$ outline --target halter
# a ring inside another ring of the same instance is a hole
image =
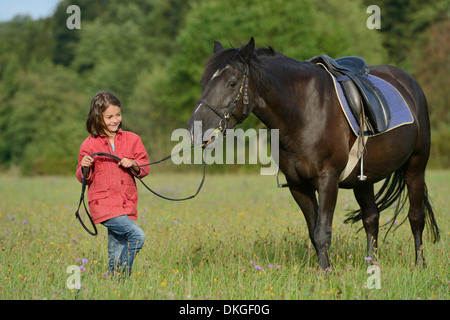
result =
[[[232,113],[236,107],[239,102],[241,98],[242,93],[244,92],[243,103],[243,114],[245,118],[237,122],[240,123],[247,118],[247,110],[249,102],[248,93],[248,82],[249,68],[246,63],[244,71],[236,64],[236,68],[243,73],[242,83],[240,87],[239,92],[235,99],[231,102],[226,112],[222,112],[216,107],[205,99],[201,99],[197,101],[197,104],[203,104],[208,107],[214,112],[221,118],[218,128],[222,133],[226,130],[228,126],[228,122]]]

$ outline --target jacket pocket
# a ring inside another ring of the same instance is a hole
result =
[[[105,199],[109,197],[109,188],[100,189],[92,190],[92,192],[88,193],[88,199],[89,205],[98,205],[98,201],[102,199]]]
[[[137,208],[138,195],[137,192],[125,192],[122,197],[123,201],[122,206],[124,208],[127,213],[135,212]]]
[[[137,192],[135,193],[126,193],[124,199],[124,200],[130,204],[130,203],[135,204],[137,203],[138,198],[138,194]]]

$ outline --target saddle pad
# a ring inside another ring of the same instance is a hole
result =
[[[414,119],[406,102],[396,88],[384,80],[372,75],[368,75],[369,80],[383,93],[387,101],[391,111],[391,121],[388,129],[382,132],[374,134],[375,133],[366,130],[365,135],[374,136],[382,134],[401,126],[413,123]],[[333,79],[336,93],[343,111],[354,134],[358,137],[359,130],[359,126],[356,119],[351,111],[344,94],[341,85],[333,75],[327,71]]]

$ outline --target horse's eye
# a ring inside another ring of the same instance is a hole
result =
[[[232,81],[233,82],[229,82],[228,87],[233,88],[235,88],[237,84],[236,82]]]

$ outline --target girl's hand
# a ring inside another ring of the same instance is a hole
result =
[[[84,167],[91,167],[93,165],[94,161],[94,159],[88,155],[84,156],[81,162],[81,166]]]
[[[136,166],[137,164],[134,160],[126,159],[128,158],[124,158],[117,164],[125,168],[129,168],[133,166]],[[135,167],[137,168],[131,168],[137,173],[141,172],[140,171],[139,167]]]
[[[128,158],[123,158],[118,164],[118,165],[123,167],[125,168],[129,168],[136,164],[134,160],[126,159]]]

